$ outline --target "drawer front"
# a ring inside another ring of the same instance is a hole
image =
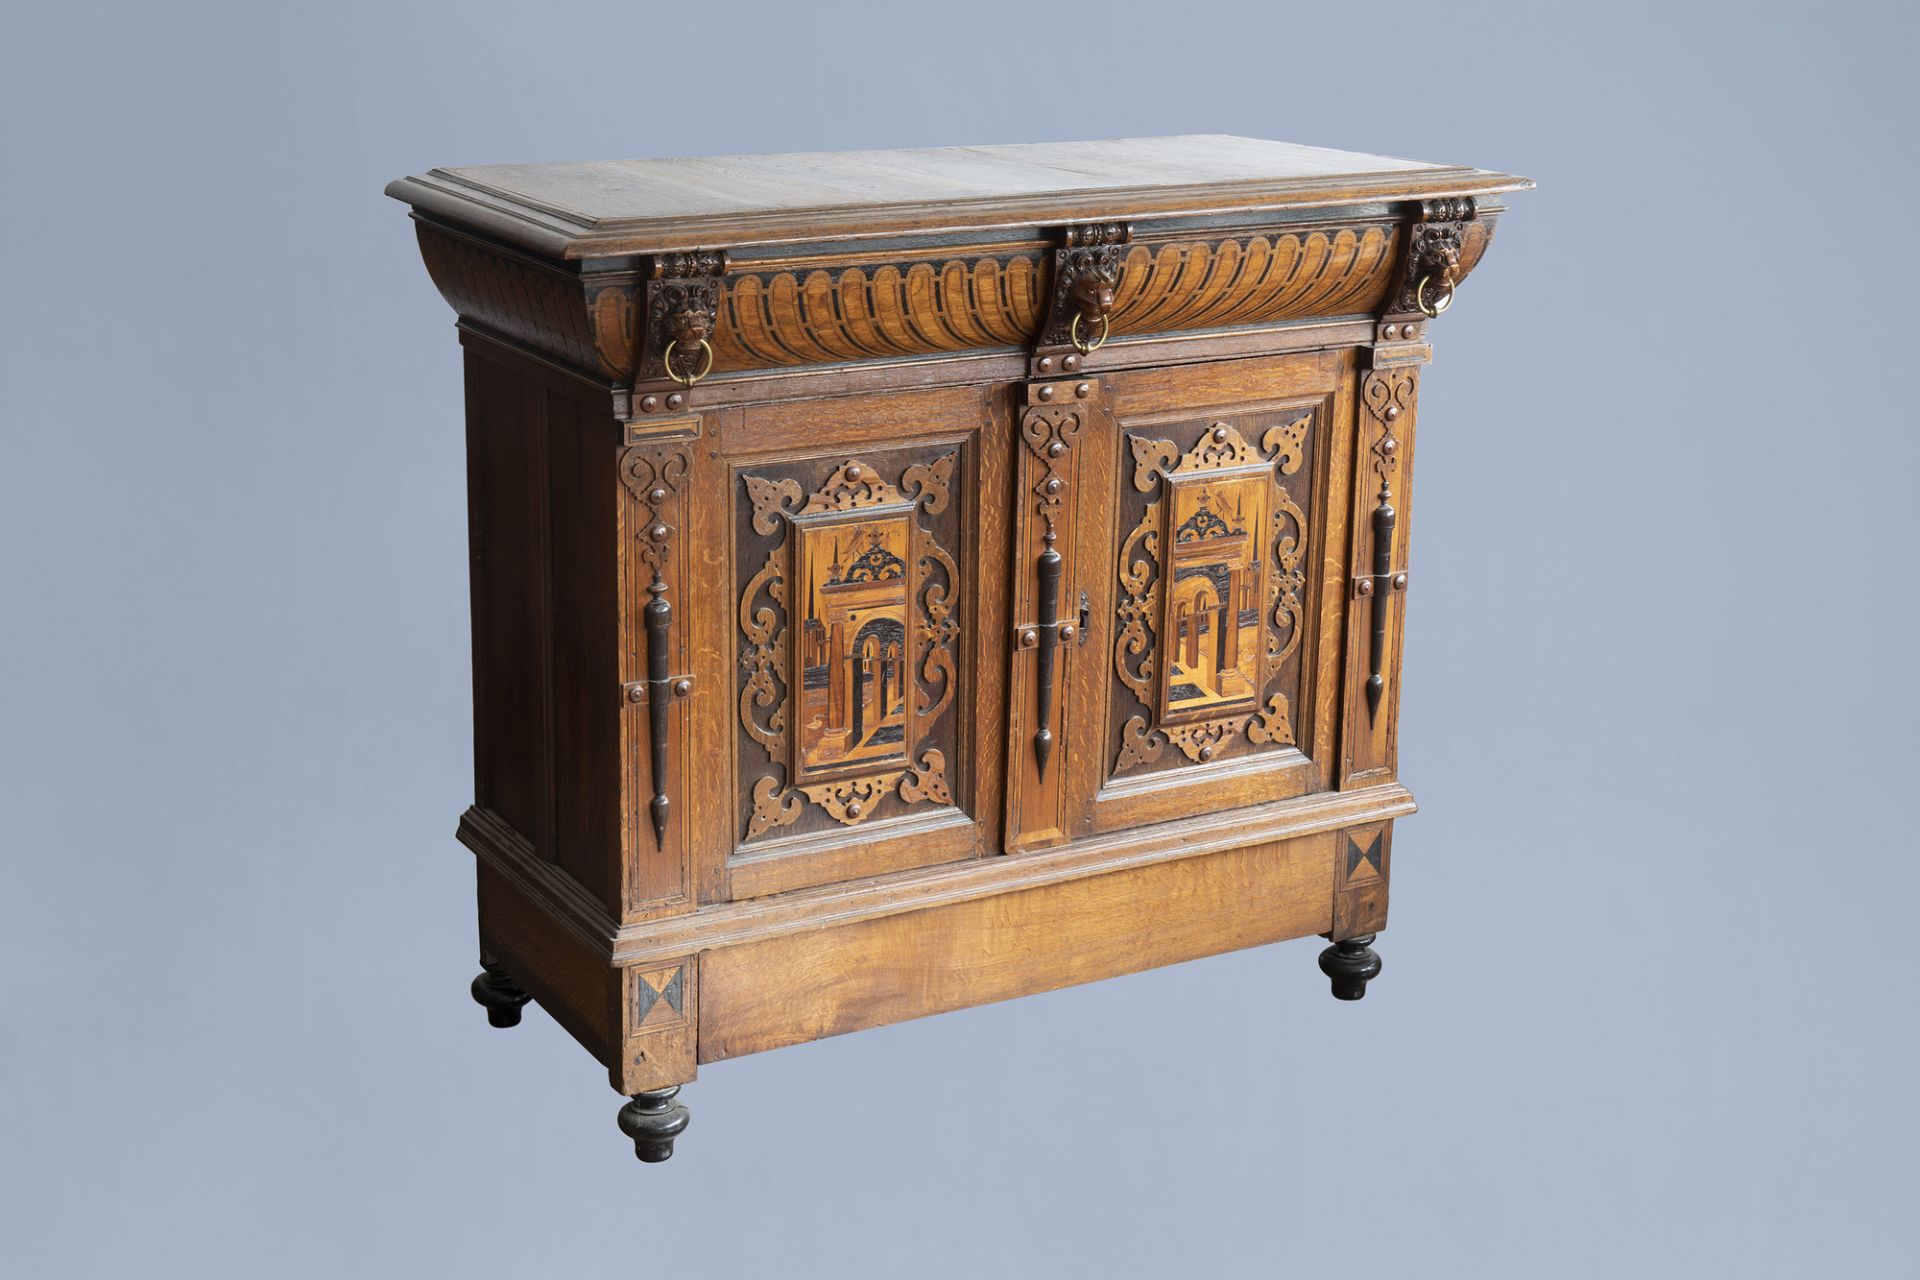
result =
[[[736,648],[733,835],[728,874],[734,899],[975,856],[990,843],[976,820],[983,772],[972,757],[984,735],[979,669],[983,575],[981,497],[1000,456],[982,428],[993,418],[984,390],[900,395],[749,408],[727,438],[732,551],[728,590]]]
[[[1079,728],[1068,784],[1081,832],[1092,833],[1270,801],[1333,787],[1353,420],[1351,353],[1316,353],[1123,373],[1104,380],[1112,422],[1104,466],[1089,459],[1085,480],[1099,500],[1082,495],[1079,581],[1092,625],[1074,658],[1069,701]]]

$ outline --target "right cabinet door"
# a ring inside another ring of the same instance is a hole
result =
[[[1335,786],[1355,457],[1354,352],[1346,350],[1139,370],[1108,376],[1103,385],[1112,425],[1106,465],[1089,468],[1100,492],[1075,513],[1089,563],[1076,575],[1094,621],[1069,674],[1078,727],[1067,790],[1080,800],[1079,826],[1091,833],[1273,801]]]

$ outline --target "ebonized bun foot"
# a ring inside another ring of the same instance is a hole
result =
[[[490,1025],[499,1028],[517,1026],[521,1020],[521,1008],[531,999],[499,965],[483,962],[483,972],[475,979],[470,988],[473,999],[486,1009]]]
[[[686,1107],[674,1101],[680,1086],[669,1087],[637,1093],[618,1113],[619,1127],[633,1140],[637,1159],[649,1163],[663,1162],[673,1155],[675,1139],[687,1128],[690,1117]]]
[[[1370,946],[1377,935],[1363,934],[1338,942],[1322,951],[1319,957],[1319,966],[1331,981],[1331,990],[1335,998],[1343,1000],[1358,1000],[1364,997],[1368,983],[1381,973],[1382,959]]]

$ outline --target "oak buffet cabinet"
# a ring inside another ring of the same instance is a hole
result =
[[[1417,390],[1431,329],[1484,255],[1505,193],[1531,184],[1509,175],[1233,137],[1203,135],[1096,143],[447,169],[397,181],[433,281],[458,315],[466,369],[476,793],[457,836],[477,857],[481,966],[472,994],[503,1027],[535,998],[608,1068],[640,1159],[665,1160],[688,1118],[675,1096],[702,1063],[1273,941],[1320,934],[1335,996],[1358,1000],[1381,965],[1370,944],[1386,920],[1393,823],[1415,807],[1395,772]]]

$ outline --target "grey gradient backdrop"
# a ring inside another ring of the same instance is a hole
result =
[[[1910,7],[1892,4],[948,6],[397,3],[8,6],[1,22],[0,594],[0,1270],[16,1276],[666,1275],[1793,1276],[1905,1272],[1915,1182],[1912,604],[1913,350],[1903,298],[1914,230]],[[1224,130],[1507,169],[1535,176],[1440,335],[1424,398],[1402,765],[1425,810],[1401,828],[1385,976],[1357,1007],[1330,1001],[1306,940],[716,1066],[685,1092],[695,1120],[672,1165],[636,1166],[601,1069],[543,1014],[494,1034],[464,992],[474,970],[470,859],[450,838],[471,789],[459,351],[386,180],[436,164],[1105,137]]]

